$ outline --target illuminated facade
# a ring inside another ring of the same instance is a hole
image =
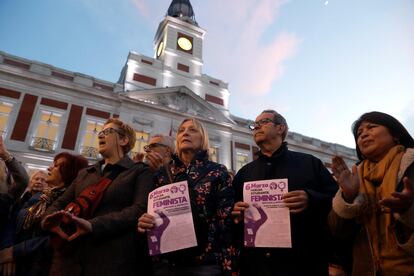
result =
[[[203,64],[202,53],[205,31],[198,26],[191,5],[188,1],[177,1],[173,0],[166,16],[159,26],[154,39],[154,57],[148,57],[134,52],[130,52],[117,84],[82,74],[69,71],[49,65],[0,52],[0,129],[8,149],[30,169],[43,168],[49,165],[54,155],[59,152],[68,151],[82,154],[93,161],[99,158],[97,150],[97,134],[102,128],[104,121],[110,117],[118,117],[133,126],[136,132],[137,143],[133,151],[140,152],[153,134],[160,133],[175,135],[178,124],[186,117],[196,117],[206,125],[210,138],[210,154],[212,159],[221,163],[234,170],[253,160],[257,148],[247,127],[249,120],[231,115],[228,109],[229,94],[228,83],[202,73]],[[356,161],[355,150],[291,132],[286,136],[291,149],[312,154],[318,157],[329,167],[332,155],[339,154],[350,164]]]

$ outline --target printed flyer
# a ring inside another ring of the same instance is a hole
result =
[[[290,215],[289,210],[283,202],[282,195],[288,192],[288,179],[273,179],[271,180],[253,181],[244,183],[243,197],[245,202],[249,203],[249,208],[244,211],[244,247],[261,247],[284,248],[292,248],[291,238]]]
[[[149,250],[149,254],[152,256],[191,247],[197,246],[197,242],[194,227],[187,181],[183,181],[163,186],[156,189],[149,193],[148,200],[148,214],[155,216],[155,227],[147,232]]]

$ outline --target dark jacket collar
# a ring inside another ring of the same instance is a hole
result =
[[[272,161],[277,159],[281,156],[286,153],[288,149],[287,142],[283,142],[279,148],[273,153],[271,157],[268,156],[263,154],[260,150],[258,153],[258,158],[261,160],[268,162],[268,161]]]
[[[112,166],[119,166],[125,169],[129,169],[135,164],[130,158],[128,155],[124,155],[124,157],[122,158],[116,163]],[[87,168],[87,171],[90,172],[95,171],[99,171],[101,170],[101,166],[104,164],[104,160],[103,159],[97,162],[93,165]]]

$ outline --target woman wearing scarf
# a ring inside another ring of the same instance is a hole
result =
[[[333,157],[333,172],[338,182],[340,189],[333,201],[333,209],[330,214],[329,222],[334,235],[344,238],[352,239],[353,245],[353,260],[352,275],[414,275],[414,148],[414,140],[401,123],[390,115],[379,112],[370,112],[362,115],[353,125],[353,132],[356,143],[356,149],[360,164],[353,167],[351,172],[340,157]]]
[[[93,165],[81,170],[77,177],[63,195],[49,207],[42,222],[42,227],[60,237],[60,243],[55,248],[50,275],[146,275],[143,249],[137,247],[138,241],[135,229],[137,217],[145,212],[148,193],[153,187],[152,176],[146,165],[141,162],[136,163],[129,158],[128,153],[134,146],[136,140],[134,131],[130,126],[115,118],[111,118],[104,125],[102,131],[98,133],[99,145],[98,149],[103,159]]]
[[[67,188],[75,178],[80,169],[85,168],[88,164],[87,160],[83,157],[79,155],[74,155],[64,152],[55,156],[53,164],[48,169],[48,173],[46,179],[47,187],[41,192],[36,193],[26,201],[17,216],[17,223],[13,246],[7,248],[0,251],[0,262],[5,262],[4,273],[11,275],[15,273],[18,275],[47,275],[51,256],[51,250],[49,240],[49,235],[40,229],[40,221],[45,212],[46,208],[60,196]],[[31,177],[31,182],[29,186],[33,185],[35,190],[41,187],[37,178],[42,174],[37,173]]]
[[[160,256],[160,260],[154,261],[154,275],[207,275],[211,276],[231,274],[236,257],[235,249],[232,245],[230,213],[234,202],[234,192],[231,186],[231,181],[226,167],[208,159],[209,140],[207,132],[201,122],[193,118],[187,118],[178,127],[176,142],[177,155],[174,155],[170,166],[162,166],[162,156],[149,153],[147,157],[152,163],[157,160],[161,168],[155,175],[157,182],[157,187],[184,180],[188,181],[190,191],[191,205],[198,247],[185,249],[166,254]],[[155,220],[153,216],[146,213],[141,216],[138,221],[138,232],[143,233],[154,227]]]

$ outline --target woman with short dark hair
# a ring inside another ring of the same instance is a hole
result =
[[[338,182],[340,189],[333,201],[333,210],[330,214],[330,225],[334,235],[344,238],[351,238],[353,242],[353,264],[352,275],[414,275],[414,144],[414,140],[402,124],[395,118],[387,114],[379,112],[370,112],[362,115],[353,125],[353,132],[356,144],[356,149],[360,164],[352,168],[352,173],[340,157],[333,157],[333,172]]]
[[[48,173],[45,180],[48,187],[30,197],[20,210],[15,218],[16,221],[13,245],[0,251],[0,263],[3,263],[4,274],[16,272],[17,275],[47,275],[49,270],[51,255],[51,251],[49,235],[40,229],[40,221],[48,206],[64,193],[67,187],[75,178],[80,169],[87,167],[88,163],[86,159],[82,156],[65,152],[55,155],[53,164],[48,169]]]

